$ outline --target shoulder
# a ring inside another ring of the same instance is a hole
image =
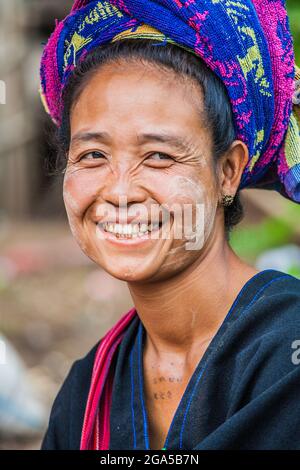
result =
[[[253,291],[247,301],[238,311],[235,319],[230,326],[225,343],[234,362],[237,375],[236,387],[240,384],[246,385],[252,384],[254,395],[263,391],[286,378],[295,377],[299,380],[300,366],[295,363],[296,348],[300,346],[300,280],[295,277],[279,271],[273,271],[271,278],[266,278],[257,290]]]
[[[300,331],[300,280],[293,276],[277,270],[277,276],[267,282],[258,294],[253,304],[262,317],[261,322],[265,327],[268,332],[291,332]]]
[[[81,432],[87,398],[90,386],[95,354],[102,339],[100,339],[86,355],[78,360],[74,361],[63,383],[60,388],[52,406],[47,430],[43,439],[41,450],[54,450],[79,449],[80,445]]]
[[[249,287],[249,293],[240,304],[235,319],[236,327],[247,327],[255,325],[257,327],[253,331],[255,338],[260,334],[270,333],[283,330],[287,331],[292,328],[300,327],[300,280],[293,276],[277,270],[270,270],[270,272],[265,273],[257,284]]]

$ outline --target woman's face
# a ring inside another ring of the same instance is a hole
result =
[[[190,265],[202,255],[219,224],[224,222],[216,217],[219,196],[212,161],[210,131],[205,127],[201,90],[191,79],[180,79],[172,72],[150,64],[121,62],[117,64],[105,65],[90,77],[72,108],[70,119],[71,131],[71,140],[64,180],[64,201],[72,233],[85,254],[114,277],[129,282],[167,279]],[[151,222],[150,231],[144,233]]]

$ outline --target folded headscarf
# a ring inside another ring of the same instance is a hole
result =
[[[300,202],[300,133],[296,115],[300,104],[293,104],[297,79],[292,37],[284,0],[120,0],[100,1],[76,0],[68,16],[62,21],[57,21],[55,29],[48,41],[43,52],[40,69],[41,78],[40,91],[43,103],[56,125],[60,126],[63,110],[62,91],[76,65],[95,47],[125,38],[150,38],[165,44],[169,42],[177,45],[202,58],[212,71],[216,73],[226,86],[233,111],[236,138],[245,142],[249,150],[249,160],[244,170],[239,189],[255,187],[275,190],[295,202]]]

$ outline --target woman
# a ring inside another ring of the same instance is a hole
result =
[[[57,126],[58,154],[64,163],[64,201],[72,233],[85,254],[114,277],[127,281],[134,305],[85,357],[74,363],[54,403],[41,449],[300,449],[300,406],[298,388],[300,374],[295,347],[300,336],[300,280],[272,269],[260,272],[240,259],[229,246],[229,232],[244,216],[238,192],[245,187],[273,189],[296,203],[300,203],[300,147],[293,47],[285,6],[281,0],[266,2],[260,0],[250,1],[116,0],[103,2],[75,1],[71,14],[57,25],[44,50],[41,65],[41,95],[46,109]]]

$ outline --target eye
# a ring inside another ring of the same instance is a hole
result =
[[[153,159],[155,159],[153,160],[160,161],[170,159],[171,159],[173,158],[168,155],[160,152],[156,152],[152,154],[148,157]],[[157,158],[157,156],[163,157],[161,158]]]
[[[155,152],[147,157],[145,161],[145,163],[151,165],[149,164],[155,165],[156,164],[160,165],[161,164],[163,165],[172,163],[174,160],[172,157],[167,154],[159,152]]]
[[[81,156],[79,160],[84,160],[82,159],[89,160],[94,160],[104,158],[106,157],[101,153],[97,151],[91,151],[93,152],[89,152]]]

